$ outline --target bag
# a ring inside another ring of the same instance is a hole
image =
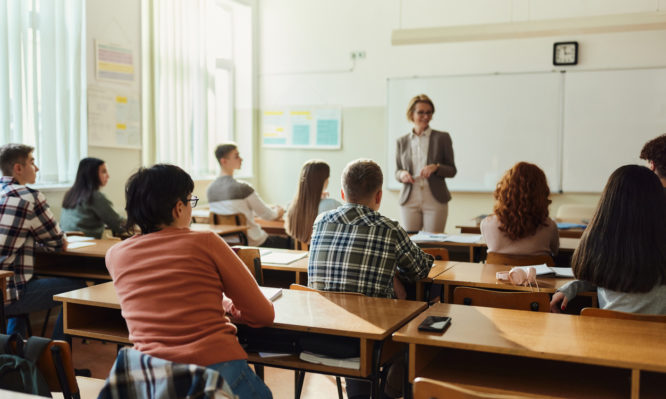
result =
[[[40,337],[30,337],[25,345],[23,339],[17,332],[11,335],[0,334],[0,388],[7,390],[32,394],[47,397],[51,397],[50,389],[44,377],[37,366],[37,360],[52,340]]]

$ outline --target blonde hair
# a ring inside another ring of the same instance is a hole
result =
[[[309,160],[303,165],[300,176],[298,188],[295,196],[287,212],[285,220],[285,229],[288,235],[304,243],[308,243],[311,237],[313,224],[317,216],[322,193],[325,181],[330,177],[330,168],[328,164],[320,160]]]
[[[435,111],[435,107],[432,101],[428,96],[424,94],[420,94],[412,98],[409,102],[406,115],[408,121],[413,122],[413,113],[418,103],[422,102],[430,105],[432,109],[433,115]]]

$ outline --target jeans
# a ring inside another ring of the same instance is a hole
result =
[[[231,361],[223,362],[207,366],[209,368],[218,371],[220,374],[229,385],[234,394],[241,399],[272,399],[272,393],[262,380],[253,372],[248,365],[246,360],[233,360]]]
[[[83,280],[64,278],[39,278],[33,277],[26,285],[20,296],[19,300],[5,306],[5,314],[8,319],[7,333],[10,334],[17,332],[24,336],[27,336],[27,326],[25,318],[11,317],[13,316],[32,313],[32,312],[46,310],[58,306],[60,303],[53,300],[54,295],[86,287]],[[63,331],[63,316],[61,309],[54,329],[52,339],[67,340]]]

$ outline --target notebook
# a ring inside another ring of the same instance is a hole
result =
[[[338,367],[352,369],[360,369],[360,357],[348,358],[343,358],[341,359],[328,357],[323,355],[315,354],[308,352],[301,352],[299,356],[300,359],[311,363],[320,364],[333,367]]]
[[[67,242],[70,243],[82,242],[94,240],[94,237],[76,236],[67,236]]]
[[[260,288],[265,297],[269,300],[272,301],[276,300],[278,298],[282,295],[282,288],[266,287],[261,286]]]
[[[271,252],[265,256],[261,256],[261,260],[263,264],[275,264],[284,265],[292,263],[307,256],[309,254],[306,252],[295,253],[283,252]]]
[[[462,235],[458,235],[436,234],[421,231],[409,238],[415,243],[432,242],[445,242],[468,243],[476,243],[483,237],[479,234]]]
[[[556,277],[574,278],[573,272],[571,268],[563,267],[551,267],[544,264],[540,264],[542,265],[522,266],[518,267],[528,272],[527,268],[533,267],[535,268],[537,276],[548,276],[550,275]]]

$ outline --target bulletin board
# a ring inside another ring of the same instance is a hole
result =
[[[261,135],[263,147],[284,148],[322,149],[341,149],[341,107],[277,107],[263,110],[261,114]]]
[[[90,85],[87,92],[88,107],[87,111],[88,121],[88,142],[90,146],[141,149],[141,127],[139,94],[133,92],[107,88],[95,85]]]

